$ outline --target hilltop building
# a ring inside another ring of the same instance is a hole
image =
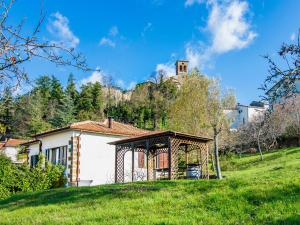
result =
[[[177,60],[175,64],[175,69],[176,73],[175,75],[170,77],[170,79],[171,79],[179,86],[183,83],[184,79],[188,76],[188,67],[189,61],[183,60]]]

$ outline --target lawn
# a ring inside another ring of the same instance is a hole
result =
[[[300,148],[290,148],[265,154],[265,159],[261,162],[258,155],[244,156],[242,158],[234,157],[226,165],[227,171],[224,171],[225,179],[221,180],[189,180],[173,181],[143,182],[120,185],[106,185],[94,187],[70,188],[59,189],[34,193],[20,194],[11,197],[0,202],[0,224],[131,224],[258,224],[300,224]]]

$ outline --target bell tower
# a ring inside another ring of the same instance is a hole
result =
[[[187,75],[188,73],[188,65],[189,61],[183,60],[177,60],[175,64],[176,68],[176,75],[178,76],[183,75]]]

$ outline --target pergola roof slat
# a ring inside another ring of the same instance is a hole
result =
[[[158,137],[170,136],[173,137],[184,138],[192,140],[198,140],[206,142],[214,140],[212,138],[200,136],[192,135],[184,133],[172,131],[158,131],[160,132],[156,132],[148,134],[137,136],[136,136],[129,138],[122,139],[117,141],[110,142],[107,144],[115,145],[124,144],[139,141],[145,140]]]

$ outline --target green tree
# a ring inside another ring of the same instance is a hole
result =
[[[101,84],[98,82],[96,82],[92,87],[92,103],[94,115],[95,115],[95,119],[102,119],[103,117],[103,111],[104,107],[103,100],[103,96]]]
[[[179,131],[196,135],[202,135],[208,133],[208,128],[206,107],[206,103],[208,95],[209,79],[201,74],[197,71],[195,71],[186,78],[181,87],[178,93],[178,96],[174,102],[170,106],[168,112],[169,122],[168,127],[173,130]]]
[[[61,103],[64,96],[64,94],[62,86],[59,80],[54,76],[52,76],[51,81],[51,88],[50,95],[51,95],[50,99],[53,100],[57,101],[60,104]]]
[[[28,93],[23,95],[16,98],[15,107],[14,123],[12,132],[14,136],[19,137],[25,137],[29,135],[30,133],[29,128],[29,124],[31,120],[32,115],[31,110],[32,105],[31,101],[33,93]]]
[[[75,108],[72,99],[69,95],[65,94],[62,100],[62,103],[57,106],[55,111],[51,119],[50,120],[51,125],[54,127],[62,127],[67,126],[67,125],[76,121],[75,114]]]
[[[11,135],[12,126],[13,122],[14,108],[14,101],[11,90],[10,88],[5,88],[4,91],[3,95],[1,96],[0,103],[0,122],[3,134],[4,135]]]
[[[67,84],[66,88],[65,93],[70,96],[72,100],[74,105],[75,105],[78,98],[79,94],[76,88],[75,79],[73,74],[71,72],[70,75],[69,75]]]
[[[28,123],[28,131],[29,131],[28,135],[32,135],[46,130],[51,129],[51,125],[46,121],[44,120],[43,115],[43,107],[44,107],[43,103],[43,99],[40,93],[38,92],[34,94],[30,100],[30,120]]]

